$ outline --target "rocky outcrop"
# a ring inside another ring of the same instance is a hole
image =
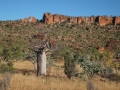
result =
[[[60,16],[58,14],[54,14],[56,15],[53,15],[53,22],[56,23],[60,23]]]
[[[74,17],[68,16],[55,14],[53,15],[50,13],[44,13],[43,18],[43,23],[48,24],[59,23],[67,21],[70,23],[74,23],[81,24],[82,22],[88,24],[94,23],[98,23],[100,26],[104,26],[110,24],[114,24],[115,25],[120,23],[120,17],[112,17],[104,16],[100,16],[94,17],[96,16],[86,17],[80,17],[82,16]]]
[[[77,23],[79,24],[83,22],[84,22],[84,18],[82,17],[77,17]]]
[[[110,40],[107,44],[106,46],[108,47],[117,48],[120,44],[118,41],[114,40]]]
[[[44,13],[43,18],[43,23],[48,24],[52,24],[53,22],[53,15],[50,13]]]
[[[95,21],[96,17],[92,16],[90,17],[86,17],[85,19],[85,23],[91,24],[89,23],[95,23]]]
[[[27,18],[22,19],[24,20],[22,21],[26,23],[27,22],[31,22],[36,23],[37,21],[37,19],[35,17],[31,16]]]
[[[120,17],[114,17],[114,25],[119,24],[120,24]]]
[[[113,18],[111,17],[103,16],[99,16],[98,19],[98,24],[99,22],[100,26],[104,26],[108,24],[112,24],[113,20]]]
[[[72,23],[77,23],[77,17],[69,17],[69,22]]]
[[[98,52],[103,53],[105,49],[104,47],[98,47]]]
[[[34,17],[32,17],[32,21],[33,23],[37,22],[37,19]]]
[[[34,37],[32,38],[38,39],[40,41],[44,41],[45,42],[47,38],[47,35],[43,34],[37,34],[32,36]]]
[[[115,40],[110,40],[106,45],[106,47],[98,47],[98,52],[103,53],[105,51],[113,53],[116,51],[114,51],[115,49],[119,50],[119,48],[120,42]]]
[[[94,23],[96,18],[97,17],[91,16],[93,17],[85,17],[87,18],[82,17],[78,16],[80,17],[74,17],[62,15],[55,14],[53,15],[50,13],[44,13],[43,17],[43,21],[46,25],[47,24],[59,23],[67,21],[70,23],[78,23],[79,24],[83,22],[88,23]]]
[[[57,47],[57,43],[55,38],[54,37],[50,37],[49,44],[50,42],[50,47]]]
[[[60,15],[60,22],[63,22],[68,21],[69,17],[64,15]]]

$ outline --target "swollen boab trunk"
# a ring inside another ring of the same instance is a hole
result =
[[[37,52],[37,76],[44,75],[46,75],[46,56],[44,48],[42,51]]]
[[[49,47],[48,43],[43,44],[45,45],[34,46],[34,50],[32,47],[32,49],[37,55],[37,76],[46,75],[46,52],[48,47]]]

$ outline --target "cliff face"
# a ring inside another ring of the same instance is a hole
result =
[[[43,18],[43,22],[46,24],[52,24],[53,22],[53,15],[50,13],[44,13]]]
[[[83,22],[90,24],[90,23],[94,23],[96,19],[96,17],[92,16],[90,17],[86,17]]]
[[[114,19],[114,23],[115,25],[119,23],[120,23],[120,17],[115,17]]]
[[[77,23],[79,24],[83,22],[84,20],[84,18],[82,17],[77,17]]]
[[[86,17],[74,17],[62,15],[55,14],[53,15],[50,13],[44,13],[43,17],[43,21],[46,25],[47,24],[59,23],[67,21],[71,23],[75,23],[79,24],[83,22],[89,24],[97,22],[100,26],[104,26],[108,24],[114,24],[115,25],[120,23],[120,17],[112,17],[102,16],[94,17],[96,16]]]
[[[113,18],[111,17],[103,16],[99,16],[98,19],[98,24],[99,22],[100,26],[104,26],[108,24],[112,24],[113,22]]]

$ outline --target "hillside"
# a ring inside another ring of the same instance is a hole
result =
[[[77,16],[77,22],[74,22],[74,18],[64,16],[61,20],[59,15],[47,14],[47,18],[44,13],[43,19],[39,20],[33,17],[28,17],[23,20],[7,21],[0,21],[0,73],[6,71],[10,71],[15,73],[13,74],[7,73],[1,74],[0,78],[6,78],[4,81],[0,80],[1,86],[0,88],[3,88],[2,85],[10,85],[9,89],[12,90],[17,88],[19,90],[20,89],[27,90],[25,89],[38,90],[39,87],[46,90],[50,89],[61,90],[77,90],[82,88],[84,90],[90,90],[89,88],[95,89],[96,87],[100,90],[106,89],[109,90],[120,90],[117,86],[120,81],[120,71],[119,73],[120,67],[120,28],[119,19],[113,23],[113,18],[108,20],[104,17],[101,22],[97,22],[90,18],[89,19],[85,18],[79,24]],[[33,63],[36,59],[36,55],[30,48],[41,43],[47,42],[48,40],[50,47],[51,52],[47,52],[47,75],[42,77],[43,76],[37,77],[35,75],[35,67]],[[82,74],[86,75],[84,79],[82,76]],[[3,82],[8,79],[7,84]],[[91,81],[88,80],[92,77]],[[79,59],[79,64],[77,63]],[[11,82],[9,81],[11,77]],[[38,82],[40,83],[38,86]],[[93,79],[92,74],[94,77]],[[115,17],[118,18],[120,17]],[[6,63],[8,64],[3,64]]]
[[[32,46],[31,45],[36,42],[35,41],[35,40],[39,41],[42,39],[40,38],[44,39],[46,38],[44,35],[44,34],[48,36],[46,37],[49,38],[53,47],[56,48],[56,47],[59,48],[59,52],[57,51],[54,52],[58,52],[58,55],[64,53],[64,50],[69,50],[73,52],[78,52],[82,55],[91,53],[92,54],[96,53],[99,48],[102,47],[105,49],[109,49],[114,52],[116,56],[119,53],[120,49],[119,47],[120,43],[120,25],[113,25],[111,24],[103,26],[99,25],[95,24],[97,23],[86,24],[88,23],[83,23],[79,24],[71,22],[65,21],[66,22],[57,23],[46,25],[44,23],[36,22],[24,22],[17,20],[15,21],[1,21],[0,24],[0,48],[1,46],[0,53],[1,57],[2,57],[7,60],[8,59],[25,59],[26,56],[31,55],[31,51],[27,48]],[[110,46],[106,45],[109,43],[114,45]],[[118,43],[117,44],[117,46],[113,44],[115,44],[114,42]],[[4,57],[4,55],[6,56],[8,57]],[[34,37],[37,36],[39,37]],[[12,58],[11,56],[12,54]]]

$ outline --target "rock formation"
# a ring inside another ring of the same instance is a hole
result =
[[[120,17],[115,17],[114,20],[114,25],[119,24],[120,22]]]
[[[37,19],[35,17],[32,17],[32,22],[35,22],[33,23],[37,22]]]
[[[64,15],[60,15],[60,22],[64,22],[69,20],[68,19],[69,17]]]
[[[77,17],[69,17],[69,22],[72,23],[77,23]]]
[[[47,35],[43,34],[39,33],[41,34],[37,34],[32,37],[41,41],[44,41],[44,43],[47,39]]]
[[[77,23],[79,24],[83,22],[84,22],[84,18],[82,17],[77,17]]]
[[[43,23],[48,24],[52,24],[53,22],[53,15],[50,13],[44,13],[43,18]]]
[[[50,47],[57,47],[57,42],[55,38],[54,37],[50,37],[49,44],[50,42]]]
[[[35,17],[31,16],[27,18],[25,18],[24,17],[23,22],[33,22],[33,23],[37,22],[37,19]]]
[[[86,17],[80,17],[82,16],[74,17],[68,16],[55,14],[53,15],[50,13],[44,13],[43,18],[43,23],[48,24],[59,23],[67,21],[70,23],[75,23],[79,24],[83,22],[87,24],[96,23],[97,23],[101,26],[104,26],[110,24],[114,24],[115,25],[120,23],[120,17],[112,17],[104,16],[100,16],[94,17],[96,16]]]
[[[60,23],[60,16],[58,14],[54,14],[56,15],[53,15],[53,19],[54,23],[57,23],[55,22]]]
[[[98,24],[99,22],[100,26],[104,26],[108,24],[112,24],[113,20],[113,18],[111,17],[103,16],[99,16],[98,19]]]

